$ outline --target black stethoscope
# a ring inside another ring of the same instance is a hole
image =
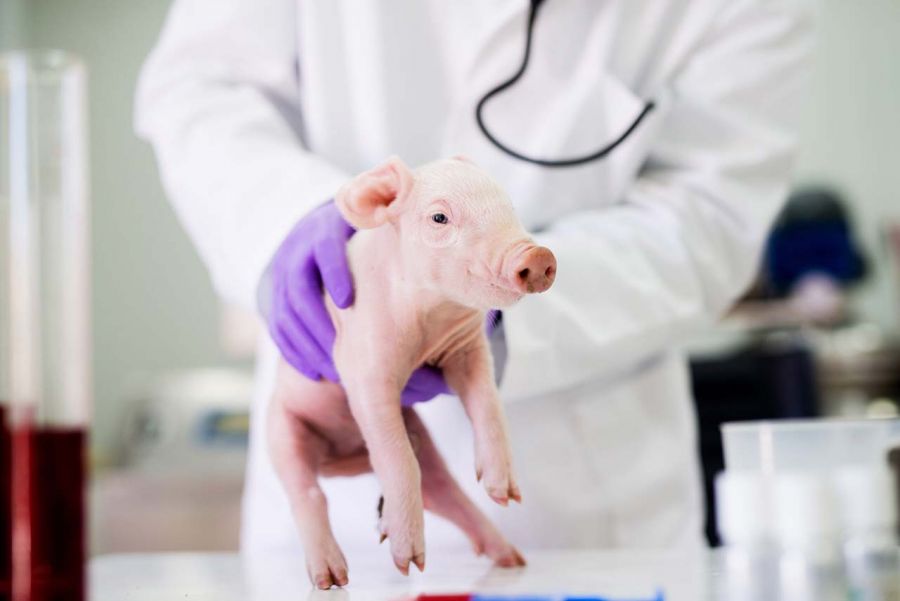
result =
[[[478,103],[475,110],[476,121],[481,131],[492,144],[505,153],[517,159],[530,163],[546,167],[566,167],[582,165],[605,157],[628,138],[655,106],[654,102],[648,101],[642,110],[628,128],[617,138],[605,146],[596,151],[586,155],[564,159],[543,159],[526,156],[512,149],[501,142],[492,134],[488,130],[483,120],[482,111],[487,102],[492,98],[515,84],[524,74],[528,65],[532,41],[532,36],[538,10],[545,0],[530,0],[530,5],[527,25],[525,50],[521,65],[514,75],[485,94]]]

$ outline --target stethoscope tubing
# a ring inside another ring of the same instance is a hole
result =
[[[654,109],[655,105],[653,101],[647,101],[642,110],[629,126],[616,138],[598,150],[585,155],[561,159],[548,159],[528,156],[513,149],[502,142],[488,130],[482,114],[485,105],[494,97],[514,85],[526,72],[531,53],[533,32],[538,10],[544,0],[530,0],[530,5],[526,33],[526,42],[522,61],[517,71],[508,79],[502,82],[486,93],[477,104],[475,110],[475,116],[477,124],[483,135],[496,147],[508,155],[519,160],[544,167],[557,168],[578,166],[604,158],[631,136],[648,114]]]

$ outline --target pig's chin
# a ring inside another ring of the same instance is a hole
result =
[[[500,309],[510,307],[522,298],[524,294],[515,290],[498,286],[491,286],[486,297],[486,304],[488,308],[493,308]]]
[[[474,309],[485,311],[492,309],[500,309],[507,308],[514,304],[525,295],[521,292],[498,284],[491,280],[482,279],[474,280],[469,280],[468,285],[454,295],[456,302]]]

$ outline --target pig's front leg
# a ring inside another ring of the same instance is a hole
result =
[[[402,386],[397,379],[383,376],[384,365],[371,369],[354,370],[354,375],[343,378],[351,411],[365,441],[372,467],[383,489],[384,503],[383,515],[379,525],[383,535],[389,539],[394,563],[402,573],[408,574],[410,561],[423,571],[425,561],[423,504],[421,492],[421,473],[407,434],[401,411],[400,396]]]
[[[476,341],[447,360],[442,366],[447,383],[460,397],[473,427],[475,443],[476,475],[481,480],[489,496],[498,503],[505,506],[510,498],[521,503],[521,495],[513,475],[511,460],[511,453],[505,418],[498,391],[494,382],[492,357],[485,338],[481,335]]]
[[[403,411],[408,433],[418,458],[422,474],[422,485],[424,504],[426,509],[452,522],[468,536],[477,555],[486,555],[501,567],[525,566],[525,560],[516,548],[512,546],[490,521],[467,496],[456,482],[434,444],[424,424],[413,409],[409,408]]]

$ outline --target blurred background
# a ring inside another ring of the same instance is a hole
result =
[[[91,552],[236,548],[239,508],[256,320],[218,302],[202,265],[163,194],[150,148],[132,134],[132,102],[139,69],[160,30],[170,1],[110,2],[102,0],[0,0],[0,48],[60,47],[82,56],[89,68],[92,230],[94,377],[94,417],[92,433]],[[731,420],[826,415],[896,415],[900,394],[900,216],[900,68],[900,3],[895,0],[820,0],[820,31],[809,102],[801,128],[801,150],[794,193],[770,240],[756,285],[719,326],[690,345],[701,432],[700,452],[708,482],[722,465],[718,423]],[[711,543],[719,540],[711,521],[707,531]],[[709,512],[715,512],[710,487]]]

